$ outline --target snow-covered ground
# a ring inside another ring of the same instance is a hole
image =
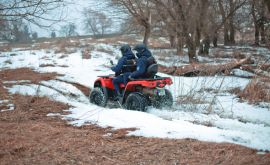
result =
[[[121,128],[134,127],[139,129],[128,134],[149,137],[172,138],[194,138],[202,141],[215,142],[226,142],[238,144],[257,149],[270,150],[270,107],[268,102],[268,108],[261,108],[257,106],[249,105],[247,102],[239,103],[235,95],[228,93],[226,90],[238,87],[242,89],[249,83],[250,79],[236,77],[232,76],[224,77],[220,76],[212,77],[175,77],[160,73],[159,75],[173,78],[174,85],[165,87],[172,92],[175,102],[173,108],[169,109],[156,109],[150,106],[147,112],[141,112],[125,110],[120,108],[116,109],[112,109],[99,107],[90,103],[87,97],[79,90],[73,86],[60,80],[78,83],[93,88],[94,82],[98,75],[114,74],[107,66],[110,66],[109,60],[113,60],[117,64],[116,56],[119,55],[119,49],[109,44],[99,44],[93,43],[96,49],[90,52],[92,59],[82,59],[81,52],[78,48],[77,53],[70,54],[63,58],[59,58],[64,54],[54,54],[52,49],[49,54],[44,50],[39,50],[17,51],[20,49],[15,49],[11,52],[2,52],[0,56],[0,65],[1,69],[11,68],[30,67],[34,69],[38,72],[56,72],[66,76],[57,78],[58,80],[42,81],[40,85],[32,84],[28,81],[21,81],[29,84],[23,85],[17,85],[16,82],[4,82],[4,84],[13,84],[13,86],[8,88],[11,93],[19,93],[31,95],[39,94],[48,96],[52,99],[72,105],[74,107],[67,110],[72,112],[71,114],[62,116],[65,119],[74,119],[69,123],[79,127],[84,124],[95,123],[103,127],[111,126],[117,129]],[[194,98],[193,100],[202,99],[200,103],[186,102],[177,105],[179,99],[179,95]],[[180,60],[170,59],[169,63],[157,59],[159,63],[169,65],[184,65]],[[97,51],[102,48],[113,51],[113,55]],[[43,64],[52,64],[56,67],[38,67]],[[15,110],[10,104],[8,110]],[[245,74],[237,69],[237,74]],[[6,101],[8,100],[0,100],[0,105]],[[69,67],[60,67],[62,64]],[[247,49],[254,49],[251,46]],[[10,54],[17,54],[11,57]],[[256,51],[266,51],[266,49]],[[58,114],[48,114],[51,115],[60,115]],[[227,48],[232,52],[231,48]],[[71,95],[70,93],[77,95]]]

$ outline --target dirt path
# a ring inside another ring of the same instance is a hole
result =
[[[9,104],[14,104],[14,110],[10,111],[0,112],[0,160],[1,164],[227,164],[270,164],[270,155],[268,151],[263,155],[257,154],[257,150],[233,144],[225,143],[217,143],[203,142],[193,139],[171,139],[149,138],[134,136],[126,136],[127,132],[137,130],[133,128],[114,130],[110,127],[104,128],[98,126],[90,123],[81,127],[75,127],[67,124],[68,120],[63,120],[58,116],[46,116],[50,113],[59,113],[63,115],[70,113],[64,110],[71,108],[67,105],[59,102],[49,100],[47,97],[29,96],[25,96],[17,94],[11,95],[3,86],[3,81],[22,80],[26,80],[35,81],[55,79],[56,74],[52,73],[39,73],[25,69],[23,70],[18,69],[14,70],[0,71],[0,100],[9,100],[9,102],[3,103],[3,107]],[[25,72],[31,75],[18,77]]]

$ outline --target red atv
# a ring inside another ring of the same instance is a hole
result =
[[[155,75],[158,71],[158,65],[152,63],[146,70],[145,74],[141,77],[135,79],[131,78],[125,89],[124,84],[120,84],[121,93],[123,93],[123,97],[118,102],[122,107],[128,109],[128,110],[147,111],[147,107],[151,105],[156,108],[167,107],[171,107],[173,103],[173,99],[172,95],[170,91],[164,88],[167,85],[173,84],[171,77],[162,77]],[[117,94],[114,88],[112,80],[117,77],[115,75],[108,75],[104,76],[98,76],[99,78],[95,81],[94,85],[94,89],[90,93],[90,102],[97,105],[102,107],[106,106],[108,100],[113,101]]]

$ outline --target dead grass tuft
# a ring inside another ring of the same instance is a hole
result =
[[[57,65],[60,67],[68,67],[70,66],[64,65]]]
[[[163,43],[161,41],[157,40],[152,40],[151,44],[152,44],[153,47],[159,47],[157,48],[163,47]]]
[[[81,51],[82,55],[82,59],[91,59],[91,55],[89,51],[87,50],[83,50]]]
[[[238,95],[241,91],[240,87],[235,87],[237,88],[233,88],[225,90],[224,91],[224,92],[228,92],[229,93]]]
[[[108,54],[113,55],[114,52],[109,50],[105,50],[104,48],[99,48],[101,49],[97,49],[97,51],[104,52]]]
[[[76,53],[77,50],[73,49],[74,50],[68,50],[65,48],[59,48],[61,49],[56,49],[54,53],[56,54],[60,53],[69,54]]]
[[[12,64],[11,60],[8,60],[4,61],[4,63],[8,64]]]
[[[270,94],[269,96],[270,90],[270,80],[268,79],[264,79],[256,77],[255,78],[236,96],[242,99],[250,101],[249,102],[249,104],[254,104],[258,105],[259,103],[264,101],[265,102],[270,102]]]
[[[38,67],[55,67],[55,65],[51,64],[42,64]]]
[[[12,51],[12,48],[9,44],[5,46],[0,46],[0,52],[8,52]]]
[[[69,56],[67,55],[62,55],[58,58],[61,59],[62,59]]]

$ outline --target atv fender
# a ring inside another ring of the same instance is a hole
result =
[[[115,76],[111,76],[109,77],[101,77],[97,79],[94,83],[94,87],[106,87],[111,89],[115,89],[113,85],[113,83],[111,79],[111,78]],[[124,88],[124,84],[120,84],[120,88]]]

